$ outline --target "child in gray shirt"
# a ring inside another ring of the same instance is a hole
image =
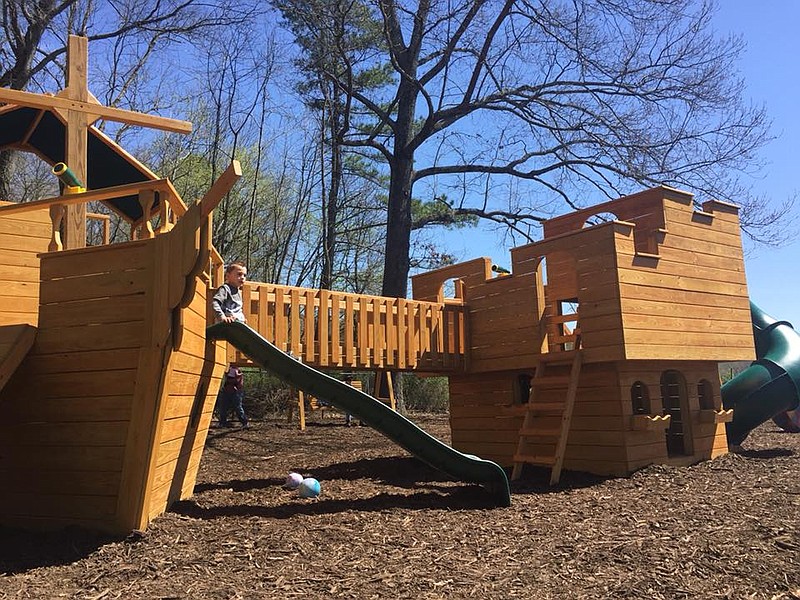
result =
[[[234,262],[226,266],[225,275],[225,282],[217,291],[213,297],[212,301],[212,305],[216,318],[217,322],[231,322],[236,321],[247,322],[243,310],[243,305],[241,289],[246,280],[247,274],[247,269],[242,263]]]

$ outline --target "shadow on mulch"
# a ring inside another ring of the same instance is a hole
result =
[[[792,450],[784,448],[769,448],[767,449],[740,449],[735,452],[738,455],[749,458],[762,459],[769,459],[792,456],[795,454]]]
[[[127,538],[115,537],[74,527],[68,527],[62,530],[51,532],[33,532],[10,528],[0,528],[0,574],[7,576],[25,572],[32,569],[70,564],[88,556],[106,544],[122,541]]]
[[[447,487],[448,493],[444,494],[432,491],[415,493],[410,495],[382,493],[369,498],[357,499],[303,501],[299,500],[276,506],[262,506],[242,504],[204,507],[191,500],[177,502],[171,507],[170,512],[198,519],[209,520],[227,517],[256,517],[276,519],[286,519],[299,515],[315,515],[332,514],[351,511],[364,512],[378,512],[390,509],[425,510],[433,509],[464,510],[494,508],[495,504],[490,494],[475,486]]]
[[[606,477],[583,472],[571,471],[562,471],[558,483],[550,486],[551,468],[531,465],[525,465],[522,472],[522,477],[518,480],[510,482],[512,494],[525,495],[537,494],[541,495],[593,487],[615,477]]]
[[[445,474],[432,468],[412,457],[387,457],[383,458],[360,459],[355,461],[331,464],[312,469],[295,469],[296,471],[324,482],[334,480],[354,481],[365,479],[378,483],[408,489],[427,484],[443,483],[454,481]],[[193,492],[198,493],[214,489],[231,489],[235,491],[244,491],[265,488],[284,484],[284,479],[269,478],[265,479],[232,480],[220,482],[197,484]],[[429,484],[425,487],[435,487],[449,492],[453,489],[451,485],[436,486]]]

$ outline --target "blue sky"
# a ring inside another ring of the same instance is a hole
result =
[[[766,2],[753,2],[749,0],[723,0],[716,20],[718,31],[741,34],[748,45],[741,62],[741,72],[747,84],[749,97],[754,101],[765,105],[773,121],[773,133],[779,137],[762,152],[767,163],[762,177],[753,184],[760,192],[778,202],[800,192],[800,179],[798,175],[798,159],[800,155],[800,67],[800,38],[796,27],[800,20],[800,4],[789,0]],[[751,300],[776,319],[790,321],[800,331],[800,274],[797,267],[800,256],[800,238],[778,250],[766,248],[749,249],[746,264],[749,291]],[[799,204],[795,209],[796,214],[800,209]],[[800,228],[800,220],[795,226]]]
[[[773,122],[772,133],[778,137],[762,150],[762,158],[766,164],[759,177],[752,182],[755,193],[770,199],[777,205],[796,194],[800,197],[800,181],[798,165],[800,154],[800,41],[797,25],[800,21],[800,3],[787,0],[768,2],[754,2],[750,0],[720,0],[720,6],[714,20],[715,29],[723,36],[729,33],[741,35],[747,46],[740,60],[740,73],[747,85],[746,97],[756,104],[765,106]],[[747,281],[751,300],[768,314],[779,320],[789,321],[800,331],[800,274],[797,269],[800,256],[800,238],[778,249],[745,244]],[[471,229],[447,234],[450,252],[465,260],[479,256],[488,256],[500,265],[507,265],[511,255],[495,233]],[[795,227],[800,227],[800,198],[794,212],[799,217]]]

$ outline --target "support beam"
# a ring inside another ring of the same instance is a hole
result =
[[[143,190],[151,190],[159,192],[161,198],[172,205],[174,189],[168,179],[159,179],[150,181],[132,183],[73,194],[58,196],[29,202],[9,204],[0,206],[0,215],[6,215],[27,212],[49,207],[55,204],[68,205],[84,204],[94,201],[104,201],[127,196],[138,195]]]
[[[46,95],[4,88],[0,88],[0,102],[16,106],[22,106],[45,109],[55,109],[61,111],[78,111],[86,113],[89,119],[101,118],[123,123],[179,133],[192,133],[192,124],[186,121],[153,115],[149,115],[123,109],[108,107],[89,101],[82,101],[56,96]]]
[[[67,115],[65,162],[84,187],[88,187],[87,176],[87,159],[89,115],[84,111],[68,110]],[[88,84],[88,38],[70,34],[68,44],[68,67],[66,92],[69,99],[83,103],[89,102]],[[66,249],[82,248],[86,246],[86,205],[82,203],[67,206],[63,226],[64,237],[63,244]]]

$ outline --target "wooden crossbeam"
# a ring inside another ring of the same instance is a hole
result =
[[[0,87],[0,102],[21,106],[45,109],[55,109],[75,111],[85,113],[92,116],[129,124],[148,127],[178,133],[192,133],[192,124],[188,121],[146,114],[119,108],[109,107],[90,101],[81,101],[59,96],[46,95]]]

